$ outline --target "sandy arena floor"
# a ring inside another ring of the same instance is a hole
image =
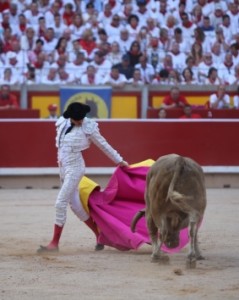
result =
[[[137,251],[121,252],[109,247],[99,253],[94,251],[95,240],[89,229],[74,216],[69,209],[68,218],[61,241],[59,254],[40,256],[36,254],[36,250],[40,244],[45,244],[51,239],[54,217],[54,203],[58,190],[0,190],[0,300],[39,300],[48,299],[53,300],[70,299],[93,300],[102,299],[106,300],[129,299],[141,300],[168,299],[172,300],[200,299],[221,300],[239,299],[239,237],[238,233],[239,207],[239,190],[227,189],[209,189],[208,194],[208,204],[203,225],[199,236],[201,248],[206,260],[199,262],[196,269],[187,270],[185,262],[188,248],[170,257],[170,265],[161,265],[150,262],[151,247],[147,244]]]

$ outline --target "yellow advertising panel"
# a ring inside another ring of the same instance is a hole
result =
[[[186,96],[187,101],[188,99],[189,104],[193,105],[197,105],[204,106],[209,99],[209,96]],[[160,107],[165,96],[153,96],[152,99],[152,107],[157,108],[159,108]]]
[[[31,100],[31,105],[33,109],[39,109],[40,111],[40,118],[47,118],[49,115],[48,106],[51,104],[57,104],[58,108],[57,112],[59,116],[60,114],[60,106],[59,97],[57,96],[33,96]]]
[[[137,114],[138,105],[137,102],[137,97],[135,96],[114,96],[112,97],[111,116],[113,118],[122,118],[137,119],[138,115]]]

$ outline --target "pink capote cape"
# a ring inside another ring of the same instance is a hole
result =
[[[89,211],[91,216],[98,226],[100,233],[98,241],[99,243],[110,246],[122,251],[133,249],[137,249],[142,245],[146,243],[150,244],[150,240],[147,229],[145,218],[142,218],[137,224],[135,233],[131,232],[130,225],[133,217],[139,210],[145,207],[144,194],[146,183],[146,175],[149,169],[149,166],[144,166],[140,167],[117,167],[104,190],[95,189],[89,194],[88,203]],[[183,229],[180,233],[180,243],[178,247],[171,250],[164,245],[161,250],[170,253],[178,252],[189,243],[188,233],[188,229]]]

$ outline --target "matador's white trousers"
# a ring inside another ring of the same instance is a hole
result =
[[[79,198],[79,192],[78,188],[80,180],[81,180],[85,173],[85,163],[81,153],[69,161],[65,162],[64,161],[59,162],[60,172],[60,176],[62,185],[60,190],[55,204],[56,214],[55,224],[56,224],[62,227],[66,223],[67,210],[68,202],[71,208],[74,213],[80,220],[85,221],[89,218],[88,214],[84,209]]]

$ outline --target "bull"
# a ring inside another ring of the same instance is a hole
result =
[[[176,154],[170,154],[160,157],[151,167],[146,178],[145,201],[146,205],[145,209],[138,212],[134,217],[131,223],[131,229],[134,233],[137,222],[140,218],[145,215],[150,238],[152,245],[152,252],[151,259],[153,262],[168,259],[166,255],[162,253],[161,248],[163,244],[168,248],[176,248],[179,244],[179,234],[181,229],[188,228],[190,241],[190,251],[187,258],[187,267],[194,268],[197,260],[204,259],[200,251],[198,243],[198,229],[203,217],[206,206],[206,194],[204,174],[201,166],[191,159],[187,157],[183,157]]]

